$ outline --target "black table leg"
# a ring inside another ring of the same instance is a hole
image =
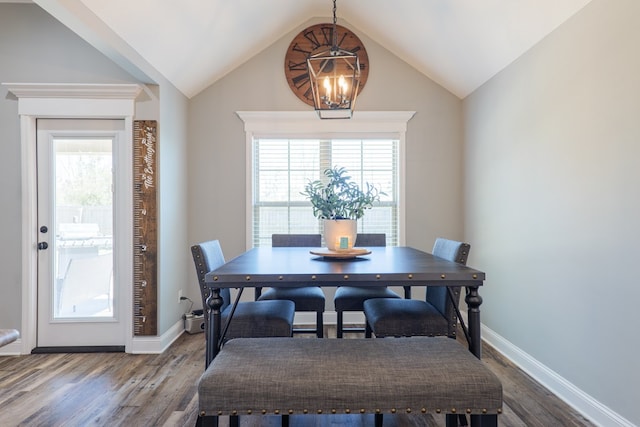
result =
[[[208,313],[208,324],[206,342],[206,368],[208,366],[218,353],[220,349],[219,344],[221,333],[221,308],[223,304],[223,300],[220,294],[220,288],[212,288],[209,296],[206,301]]]
[[[482,353],[481,333],[480,314],[480,310],[479,308],[482,303],[482,299],[478,292],[478,286],[469,286],[465,301],[467,303],[468,311],[468,326],[470,338],[469,349],[477,358],[481,359]]]

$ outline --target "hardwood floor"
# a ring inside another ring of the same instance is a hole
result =
[[[163,355],[133,355],[120,353],[84,354],[42,354],[0,357],[0,426],[70,426],[150,426],[179,427],[196,425],[197,397],[196,382],[204,368],[204,336],[183,334]],[[504,392],[504,412],[499,418],[500,425],[506,427],[593,426],[588,421],[504,359],[487,345],[483,346],[483,360],[502,380]],[[341,427],[373,426],[373,417],[357,415],[329,415],[318,417],[305,415],[291,418],[292,427]],[[444,426],[444,416],[420,415],[385,416],[385,427],[421,427]],[[279,417],[242,417],[241,426],[246,427],[280,426]],[[335,327],[328,327],[325,336],[335,337]],[[227,420],[222,418],[220,427],[227,426]]]

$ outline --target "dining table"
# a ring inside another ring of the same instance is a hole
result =
[[[480,307],[483,302],[478,290],[485,280],[485,273],[471,267],[437,257],[427,252],[409,246],[387,246],[366,248],[355,251],[340,252],[308,247],[255,247],[230,260],[218,268],[206,274],[205,283],[210,290],[205,309],[209,310],[209,319],[206,355],[208,365],[218,353],[225,338],[222,323],[221,309],[223,301],[220,295],[220,288],[239,288],[234,307],[240,299],[244,288],[267,287],[300,287],[301,285],[326,287],[353,286],[400,286],[407,287],[430,286],[462,287],[466,289],[464,300],[467,306],[468,350],[478,358],[482,355],[481,340]],[[232,321],[234,306],[226,322]]]

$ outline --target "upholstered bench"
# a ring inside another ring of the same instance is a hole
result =
[[[8,344],[12,342],[17,340],[19,338],[19,334],[17,330],[13,329],[0,329],[0,347]]]
[[[502,407],[502,387],[498,378],[463,346],[454,340],[443,337],[413,337],[407,338],[351,339],[255,338],[234,339],[226,343],[198,382],[200,421],[205,425],[217,425],[218,416],[231,416],[231,425],[237,425],[239,415],[285,415],[285,425],[288,415],[309,414],[376,414],[376,425],[382,425],[382,414],[416,413],[471,414],[472,425],[495,426]]]

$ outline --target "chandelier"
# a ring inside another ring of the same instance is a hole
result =
[[[332,119],[351,118],[353,113],[360,83],[360,63],[356,53],[342,49],[338,45],[336,10],[336,0],[333,0],[333,14],[332,45],[329,49],[307,57],[307,64],[315,109],[321,119]]]

